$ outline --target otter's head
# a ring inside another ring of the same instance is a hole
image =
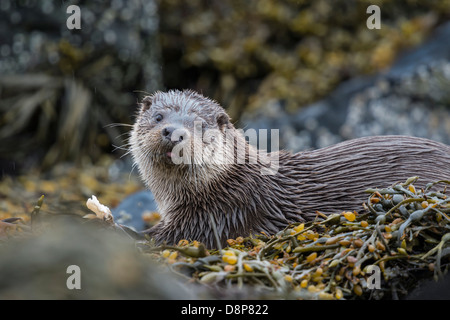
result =
[[[132,155],[139,169],[141,176],[151,189],[152,178],[167,179],[175,176],[179,178],[207,179],[220,172],[223,168],[225,154],[224,145],[227,129],[234,129],[229,117],[221,106],[216,102],[190,90],[182,91],[173,90],[166,92],[157,92],[150,96],[146,96],[140,104],[138,116],[131,133],[130,142]]]

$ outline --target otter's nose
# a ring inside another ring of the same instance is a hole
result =
[[[171,126],[170,126],[163,128],[161,132],[163,138],[173,142],[180,142],[186,139],[187,137],[187,133],[184,129]]]

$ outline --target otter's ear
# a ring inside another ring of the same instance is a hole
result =
[[[147,96],[141,101],[143,102],[139,104],[140,108],[139,112],[144,112],[150,108],[152,103],[152,96]]]
[[[231,128],[230,118],[229,117],[226,113],[222,112],[221,114],[220,112],[216,118],[216,120],[217,124],[220,130],[222,130],[226,128],[229,129]]]

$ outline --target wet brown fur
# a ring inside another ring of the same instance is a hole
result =
[[[157,242],[177,243],[180,239],[198,240],[210,247],[216,247],[210,220],[210,213],[214,218],[222,244],[228,239],[260,232],[273,234],[292,222],[314,219],[317,210],[326,214],[339,213],[345,210],[360,210],[368,195],[363,192],[368,187],[384,187],[397,182],[403,182],[411,176],[420,176],[419,187],[429,182],[450,178],[450,146],[422,138],[402,136],[377,136],[354,139],[325,148],[293,154],[285,151],[280,151],[279,158],[280,167],[275,175],[261,175],[261,169],[264,165],[259,162],[255,164],[234,164],[217,167],[194,165],[167,165],[159,159],[159,129],[155,129],[150,125],[146,128],[142,123],[148,120],[149,115],[143,113],[155,104],[174,112],[184,109],[202,116],[212,127],[219,113],[222,117],[220,124],[233,131],[234,127],[223,115],[224,110],[215,102],[192,91],[171,91],[167,93],[159,93],[145,98],[130,140],[133,155],[143,179],[154,194],[162,215],[161,222],[148,231]],[[173,103],[179,95],[179,104],[175,106],[163,105],[169,101]],[[166,100],[168,94],[175,96]],[[236,139],[244,139],[237,134]]]

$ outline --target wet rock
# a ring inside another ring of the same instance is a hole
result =
[[[427,280],[419,282],[417,288],[410,293],[406,298],[408,300],[450,300],[450,276],[446,275],[443,279],[439,279],[439,281],[431,280]]]
[[[145,190],[133,194],[124,199],[116,208],[112,209],[113,216],[116,223],[123,224],[129,227],[133,227],[136,231],[140,231],[144,230],[149,227],[142,218],[143,213],[148,212],[153,212],[157,211],[157,206],[153,194],[149,191]]]

